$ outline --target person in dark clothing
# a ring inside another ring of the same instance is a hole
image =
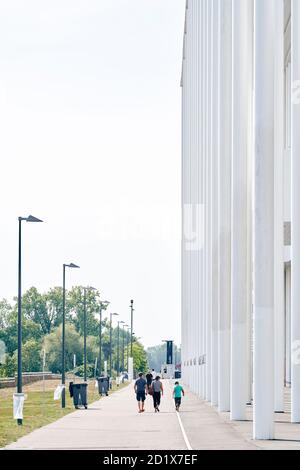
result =
[[[159,376],[156,376],[156,377],[152,384],[153,400],[153,401],[155,412],[159,412],[160,411],[159,408],[161,400],[161,396],[163,395],[163,386]]]
[[[146,375],[147,388],[148,392],[150,388],[153,380],[154,378],[151,372],[149,371]]]
[[[147,383],[143,376],[143,373],[139,373],[139,379],[136,380],[134,387],[134,391],[135,391],[138,404],[139,413],[145,412],[144,408],[144,404],[146,397],[146,389]]]

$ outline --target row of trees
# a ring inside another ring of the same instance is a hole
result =
[[[35,287],[31,287],[22,297],[22,305],[23,321],[22,325],[23,337],[22,359],[24,372],[34,372],[41,371],[43,350],[46,354],[46,368],[53,373],[61,373],[61,352],[62,296],[62,288],[56,287],[41,295]],[[84,289],[79,285],[66,292],[66,370],[73,371],[73,358],[75,353],[78,370],[82,369],[83,360],[84,298]],[[17,369],[17,298],[12,304],[3,299],[0,303],[0,338],[2,354],[0,354],[0,376],[4,377],[13,376]],[[88,290],[86,302],[87,336],[87,354],[88,370],[93,373],[94,363],[99,354],[99,305],[100,295],[98,291]],[[135,368],[144,372],[147,368],[147,355],[141,343],[134,337],[133,353]],[[102,354],[103,360],[108,360],[110,348],[109,337],[109,321],[105,318],[102,322]],[[113,366],[116,371],[117,364],[117,343],[118,333],[117,328],[113,328],[112,336]],[[130,341],[130,334],[120,329],[120,364],[122,367],[122,358],[123,334],[125,334],[124,341],[125,345]],[[125,367],[127,363],[127,348],[125,348]]]

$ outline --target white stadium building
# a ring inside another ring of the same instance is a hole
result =
[[[291,420],[300,423],[300,0],[188,0],[186,7],[182,76],[182,203],[183,218],[182,241],[182,380],[201,398],[209,402],[221,412],[230,412],[231,420],[244,420],[253,405],[253,438],[258,439],[274,439],[274,412],[284,412],[285,387],[291,388]]]

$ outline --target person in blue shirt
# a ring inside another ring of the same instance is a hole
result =
[[[183,395],[184,397],[184,391],[183,387],[178,383],[180,382],[175,382],[175,385],[173,391],[173,396],[174,398],[176,411],[179,412],[179,410],[181,403],[181,399]]]
[[[134,391],[135,391],[138,404],[139,413],[145,412],[144,408],[144,404],[146,397],[146,387],[147,383],[143,376],[143,373],[139,373],[139,377],[136,381],[134,387]]]

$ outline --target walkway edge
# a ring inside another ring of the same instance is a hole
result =
[[[176,412],[176,413],[181,430],[184,440],[188,450],[191,451],[193,450],[191,446],[186,433],[180,417],[180,416],[178,412]]]

